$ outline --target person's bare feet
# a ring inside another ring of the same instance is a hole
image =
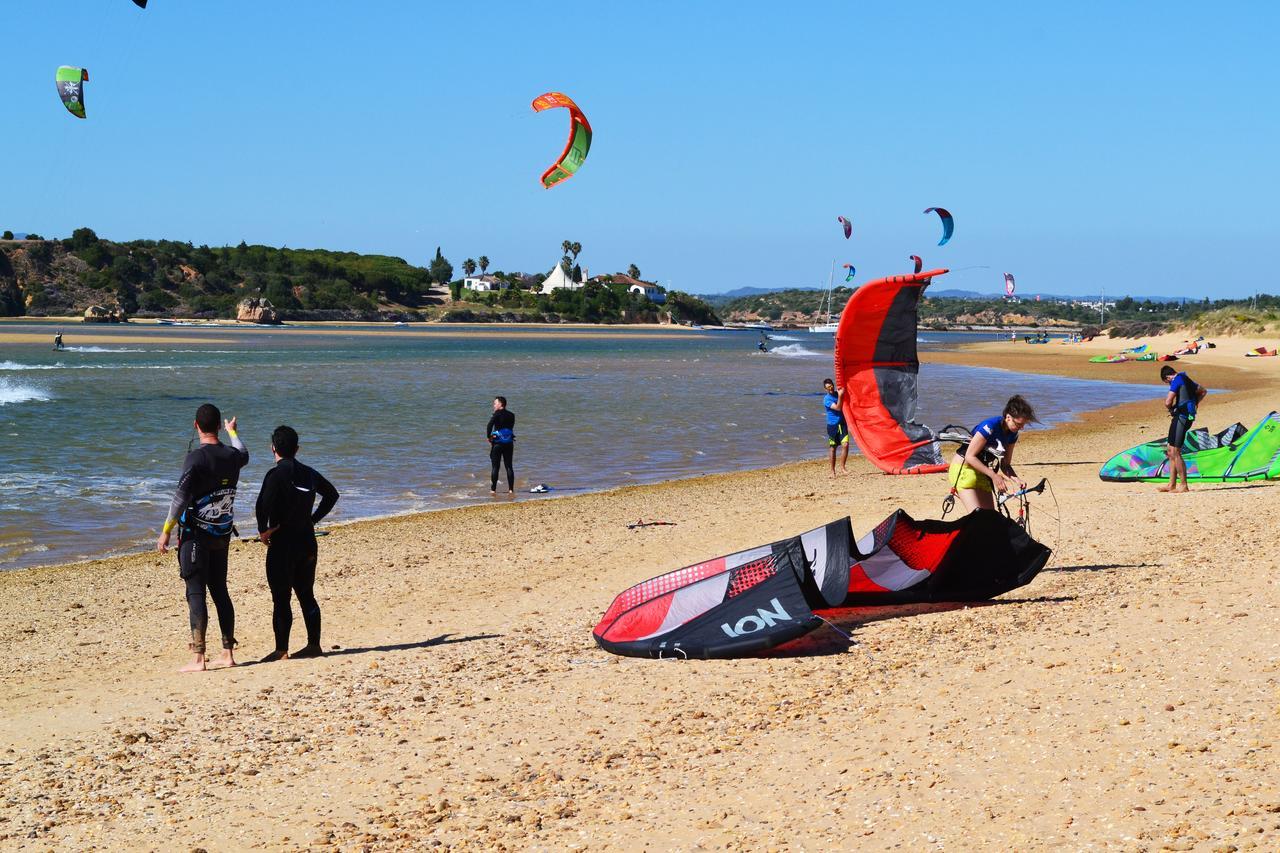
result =
[[[1166,493],[1174,491],[1173,487],[1169,485],[1163,485],[1165,486],[1158,487],[1157,491]]]
[[[1189,492],[1189,487],[1185,485],[1173,490],[1174,491],[1180,493],[1185,493]]]
[[[191,662],[179,669],[178,672],[182,673],[201,672],[207,670],[205,658],[202,654],[195,654]]]
[[[233,667],[238,664],[234,659],[232,650],[226,648],[223,653],[217,660],[210,662],[209,669],[215,669]]]

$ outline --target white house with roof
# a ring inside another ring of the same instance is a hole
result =
[[[509,287],[509,283],[492,275],[483,274],[478,276],[469,276],[464,278],[463,285],[464,289],[479,292],[486,292],[503,290]]]
[[[666,297],[664,288],[654,283],[643,281],[622,273],[617,273],[612,276],[613,283],[626,285],[629,292],[643,295],[651,301],[660,304],[665,303]]]
[[[557,264],[543,282],[539,293],[549,294],[558,289],[577,290],[585,286],[580,282],[574,282],[570,276],[566,274],[561,265]]]

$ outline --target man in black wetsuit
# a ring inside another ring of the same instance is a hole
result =
[[[491,494],[496,494],[500,465],[505,464],[505,470],[508,487],[508,494],[514,494],[513,451],[515,415],[506,408],[507,402],[505,397],[497,396],[493,403],[493,413],[486,427],[486,436],[490,443],[491,475]]]
[[[186,585],[193,658],[180,672],[202,671],[207,668],[205,638],[208,622],[206,588],[216,607],[224,654],[213,667],[234,666],[234,610],[227,588],[228,545],[233,531],[233,508],[240,469],[248,462],[249,455],[237,433],[235,416],[225,423],[232,447],[221,444],[218,435],[222,419],[217,407],[207,402],[198,408],[195,419],[200,445],[187,454],[177,488],[156,547],[161,554],[167,553],[171,532],[176,526],[179,530],[178,551],[180,574]]]
[[[271,438],[276,464],[266,475],[255,506],[260,540],[267,544],[266,572],[273,602],[273,625],[276,647],[262,662],[269,662],[289,658],[320,657],[323,653],[320,641],[321,612],[313,591],[318,553],[314,525],[326,516],[337,502],[340,494],[331,483],[316,471],[295,459],[299,441],[297,431],[283,425],[276,428]],[[291,592],[297,596],[307,632],[307,645],[291,655],[287,650],[292,621]],[[314,506],[317,495],[321,502]]]

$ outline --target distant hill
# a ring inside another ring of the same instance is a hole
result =
[[[720,293],[712,294],[700,294],[698,298],[714,306],[719,307],[739,298],[782,292],[791,290],[810,291],[821,291],[825,292],[825,288],[814,286],[780,287],[748,287],[744,286]]]
[[[495,273],[495,278],[517,285],[497,292],[477,293],[462,290],[462,281],[453,279],[453,267],[438,251],[429,268],[416,267],[397,257],[315,249],[294,249],[242,244],[232,247],[211,247],[166,240],[138,240],[119,243],[101,239],[89,228],[80,228],[65,240],[0,240],[0,316],[83,316],[88,309],[99,308],[102,316],[129,317],[235,318],[245,300],[254,300],[250,307],[281,320],[438,320],[460,322],[561,322],[632,323],[682,322],[716,325],[720,322],[712,307],[693,296],[670,290],[663,305],[630,291],[624,282],[590,283],[578,290],[561,289],[545,295],[531,290],[543,281],[516,273]]]

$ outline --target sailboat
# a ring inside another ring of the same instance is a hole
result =
[[[831,311],[832,305],[832,292],[835,262],[833,259],[829,276],[828,287],[823,301],[826,307],[826,322],[809,326],[808,331],[812,333],[834,334],[838,330],[839,318],[838,314],[833,322]],[[823,309],[823,303],[820,303],[819,314]]]

